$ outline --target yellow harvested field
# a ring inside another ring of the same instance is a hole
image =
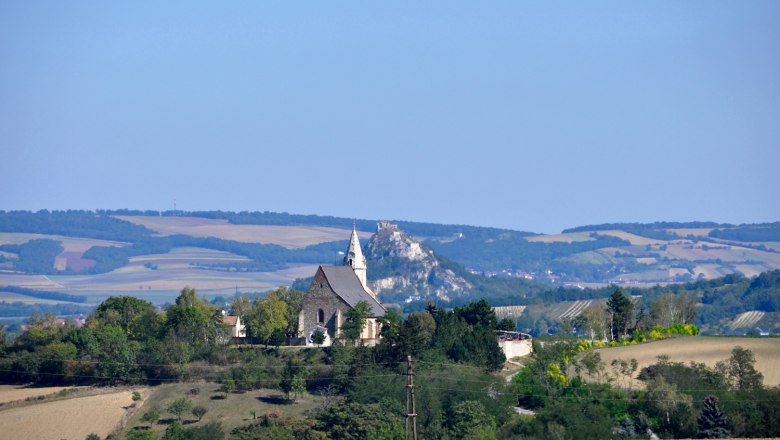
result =
[[[118,427],[127,412],[126,408],[133,404],[131,391],[127,390],[119,392],[47,402],[0,411],[0,426],[2,426],[2,437],[10,439],[46,440],[73,439],[82,439],[91,433],[96,433],[102,438],[108,435]]]
[[[0,272],[0,285],[7,286],[5,285],[44,290],[60,290],[65,288],[63,285],[51,280],[48,276],[42,275],[30,275],[15,273],[6,273]]]
[[[574,242],[591,241],[596,240],[592,237],[590,237],[590,232],[575,232],[577,233],[555,234],[543,235],[524,237],[526,241],[533,242],[551,243],[556,242],[563,242],[570,243]]]
[[[642,246],[650,244],[651,245],[660,245],[667,244],[667,241],[643,237],[634,234],[619,230],[604,230],[602,231],[594,231],[600,235],[606,235],[615,237],[629,241],[633,245],[640,245]]]
[[[777,251],[780,251],[780,242],[762,242],[764,243],[759,243],[769,248],[773,249]]]
[[[712,368],[716,362],[729,358],[734,347],[739,346],[752,351],[756,359],[755,368],[764,375],[764,384],[768,386],[775,386],[780,385],[780,338],[744,338],[694,336],[676,338],[635,345],[603,348],[597,349],[608,369],[612,360],[619,359],[629,360],[635,357],[639,364],[639,370],[647,366],[657,363],[657,355],[668,355],[673,362],[681,362],[688,364],[692,361],[706,364]]]
[[[675,277],[679,275],[681,276],[684,275],[688,274],[690,272],[686,269],[682,268],[671,268],[668,270],[669,276],[670,277]]]
[[[747,277],[753,277],[759,275],[759,274],[768,270],[772,270],[773,269],[758,265],[740,264],[738,265],[734,265],[734,267],[737,271],[741,273]]]
[[[752,262],[758,261],[767,264],[771,267],[780,268],[780,254],[768,252],[737,246],[732,246],[714,243],[699,242],[698,244],[669,244],[666,250],[661,253],[662,255],[672,259],[697,260],[714,260],[719,259],[725,262],[734,262],[734,263],[751,261]]]
[[[265,291],[284,285],[289,285],[297,278],[311,277],[317,269],[317,264],[292,264],[285,268],[274,272],[252,272],[212,270],[196,267],[199,264],[239,261],[245,261],[244,257],[222,252],[195,248],[181,248],[169,254],[134,257],[130,264],[108,273],[75,275],[31,275],[0,272],[0,285],[11,285],[35,289],[64,292],[70,294],[87,296],[91,303],[101,301],[110,294],[130,294],[158,303],[171,302],[185,286],[190,286],[207,295],[232,295],[237,288],[244,292],[249,291]],[[40,300],[15,294],[0,294],[0,300],[7,296],[7,300],[17,301],[26,298],[25,302],[36,302]],[[144,266],[148,262],[158,267],[156,271]]]
[[[655,264],[657,261],[657,259],[653,257],[641,257],[643,258],[638,258],[636,259],[637,263],[644,264]]]
[[[30,397],[44,396],[60,392],[65,389],[76,389],[82,387],[28,387],[16,385],[0,385],[0,403],[5,403],[19,400],[23,400]]]
[[[249,258],[228,252],[196,247],[178,247],[165,254],[151,254],[138,256],[130,258],[130,263],[153,263],[158,265],[173,264],[211,264],[225,262],[235,262],[250,261]]]
[[[702,237],[708,237],[708,235],[714,228],[678,228],[676,229],[665,229],[669,232],[677,235],[681,237],[693,236]]]
[[[250,243],[275,244],[289,248],[299,248],[325,242],[348,240],[351,232],[347,229],[313,226],[242,225],[231,224],[226,220],[210,219],[190,217],[119,216],[118,216],[116,217],[134,223],[142,225],[163,235],[184,234],[199,237],[213,237]],[[371,234],[364,232],[358,232],[360,238],[367,239]]]
[[[728,274],[722,270],[722,266],[715,264],[702,264],[694,267],[694,278],[698,278],[700,274],[701,275],[708,279],[717,278]]]

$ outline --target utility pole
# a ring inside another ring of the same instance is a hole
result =
[[[407,355],[407,382],[406,389],[407,387],[406,412],[406,417],[404,431],[405,440],[409,440],[408,430],[410,421],[411,419],[412,426],[413,440],[417,440],[416,421],[415,399],[414,394],[414,374],[412,362],[412,355]]]

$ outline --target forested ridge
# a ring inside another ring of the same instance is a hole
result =
[[[694,244],[707,237],[697,236],[681,237],[668,229],[714,228],[709,234],[713,244],[698,246],[705,251],[725,245],[735,245],[772,253],[778,252],[771,243],[780,241],[780,223],[737,225],[703,222],[618,223],[584,226],[568,229],[564,233],[589,232],[589,238],[569,241],[528,241],[533,233],[496,228],[461,225],[445,225],[419,222],[395,221],[401,229],[420,239],[438,254],[470,270],[491,275],[515,272],[529,274],[543,281],[548,270],[562,281],[601,282],[617,279],[627,273],[655,271],[663,278],[658,281],[687,281],[695,278],[697,266],[711,264],[722,266],[725,273],[736,271],[736,264],[717,256],[699,256],[694,260],[679,258],[665,252],[665,246],[647,247],[632,246],[627,240],[599,232],[615,229],[658,240],[690,239]],[[24,258],[0,258],[0,264],[25,273],[38,274],[67,273],[105,273],[127,264],[130,257],[151,253],[165,253],[175,247],[192,246],[230,252],[250,258],[251,262],[239,264],[231,263],[233,269],[245,271],[273,271],[289,263],[332,263],[334,253],[344,245],[345,241],[322,243],[302,249],[289,249],[271,244],[246,243],[210,237],[204,238],[181,235],[161,237],[145,227],[114,217],[120,215],[185,216],[224,220],[232,224],[319,226],[351,228],[353,224],[362,231],[373,232],[377,224],[375,220],[265,212],[99,210],[44,211],[0,211],[0,231],[49,234],[110,240],[128,244],[120,247],[93,247],[83,257],[95,261],[94,265],[75,272],[70,267],[65,271],[56,271],[51,264],[56,253],[56,240],[3,246],[6,251],[15,254],[25,253]],[[745,257],[744,264],[761,266],[763,261]],[[687,273],[670,276],[669,269],[684,269]],[[228,269],[217,264],[211,267],[215,269]],[[603,252],[618,247],[619,252]]]

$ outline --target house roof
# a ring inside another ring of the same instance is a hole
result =
[[[238,320],[238,316],[223,316],[223,323],[231,326],[235,326],[236,325]]]
[[[371,295],[366,291],[352,268],[347,266],[319,266],[333,291],[351,307],[355,307],[358,302],[365,301],[370,305],[372,316],[382,316],[386,313],[384,307]]]

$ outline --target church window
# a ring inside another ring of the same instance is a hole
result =
[[[324,287],[323,283],[320,283],[319,287],[322,288]]]
[[[319,309],[318,312],[318,321],[319,323],[323,323],[325,319],[324,318],[324,311],[321,309]]]
[[[351,259],[349,259],[349,266],[353,266],[353,260]]]

